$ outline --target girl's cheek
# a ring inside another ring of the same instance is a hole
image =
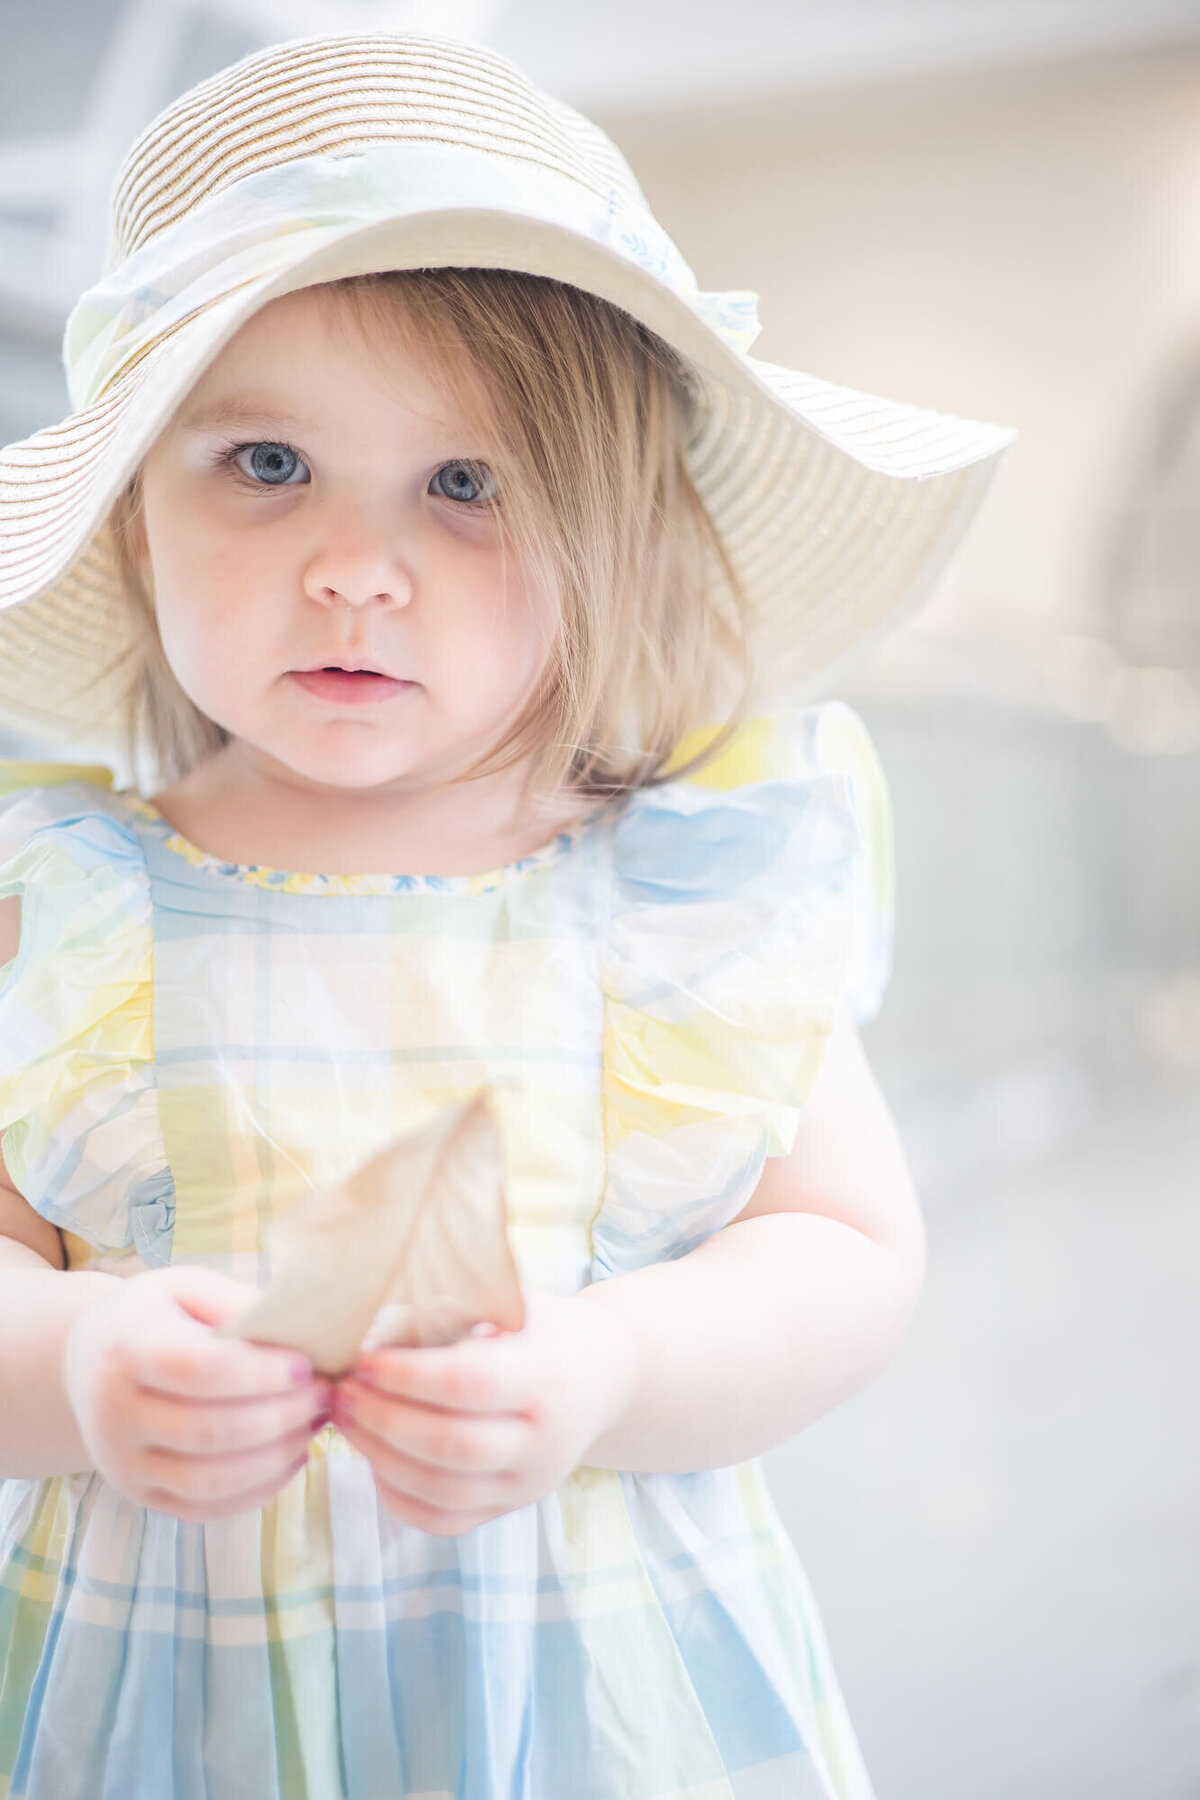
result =
[[[166,561],[163,583],[159,587],[162,610],[169,610],[179,619],[202,620],[236,629],[241,636],[252,626],[262,609],[246,610],[257,594],[269,589],[270,560],[254,554],[253,546],[221,539],[220,533],[195,532],[174,544]],[[268,567],[258,566],[266,559]]]
[[[272,647],[260,641],[265,620],[263,607],[253,604],[253,593],[243,571],[215,560],[210,564],[193,566],[179,584],[160,594],[157,604],[159,631],[167,661],[189,697],[205,711],[222,694],[232,695],[259,666]]]
[[[192,566],[157,588],[157,606],[160,632],[168,651],[173,644],[181,653],[202,654],[206,648],[214,648],[214,635],[231,629],[240,637],[244,630],[238,630],[242,588],[235,572],[222,567],[220,563],[197,560]]]
[[[425,644],[431,674],[435,667],[453,692],[472,692],[479,701],[488,700],[490,704],[506,701],[526,689],[535,680],[544,657],[535,621],[522,608],[504,605],[496,598],[492,604],[451,619],[442,617],[436,645]]]

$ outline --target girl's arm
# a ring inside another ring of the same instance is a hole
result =
[[[93,1465],[66,1394],[63,1353],[67,1335],[79,1314],[120,1285],[119,1277],[96,1271],[62,1272],[65,1259],[61,1235],[10,1186],[0,1157],[0,1476],[45,1476],[86,1470]]]
[[[12,1185],[0,1153],[0,1477],[70,1473],[92,1466],[66,1395],[63,1373],[63,1351],[66,1335],[78,1314],[117,1285],[118,1278],[101,1272],[77,1271],[64,1281],[66,1258],[61,1232],[37,1212]],[[0,964],[7,964],[17,953],[21,924],[21,900],[13,894],[0,900]]]
[[[641,1471],[683,1471],[723,1466],[755,1455],[788,1438],[869,1381],[894,1354],[911,1319],[926,1267],[925,1233],[917,1199],[896,1130],[852,1024],[845,1017],[834,1031],[790,1156],[770,1159],[753,1197],[735,1220],[685,1257],[601,1281],[583,1290],[578,1299],[620,1321],[634,1342],[636,1375],[631,1395],[617,1420],[592,1443],[585,1458],[592,1466]]]

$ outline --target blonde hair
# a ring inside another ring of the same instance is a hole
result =
[[[721,719],[725,727],[693,759],[672,765],[672,777],[715,754],[746,713],[751,687],[745,597],[688,471],[686,453],[694,422],[693,378],[681,357],[637,320],[595,295],[550,279],[507,271],[448,268],[357,276],[322,285],[321,295],[350,302],[350,317],[371,345],[396,335],[419,345],[425,369],[452,390],[497,449],[488,459],[499,481],[501,538],[528,558],[558,599],[540,677],[525,708],[499,742],[459,779],[495,772],[528,758],[530,788],[612,796],[665,779],[664,766],[686,732]],[[126,735],[131,767],[148,752],[165,778],[177,778],[228,740],[226,732],[202,713],[181,690],[159,641],[152,598],[138,572],[132,545],[140,524],[140,476],[135,475],[108,520],[129,601],[142,627],[142,655],[127,710]]]

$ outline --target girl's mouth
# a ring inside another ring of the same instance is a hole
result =
[[[393,679],[369,670],[348,671],[334,666],[306,671],[290,671],[293,681],[317,699],[340,705],[370,704],[385,701],[415,687],[416,682]]]

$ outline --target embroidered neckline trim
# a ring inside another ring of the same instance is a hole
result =
[[[126,794],[121,797],[152,827],[161,844],[192,866],[220,877],[279,892],[319,895],[366,896],[413,893],[472,895],[489,891],[558,861],[607,809],[606,802],[588,811],[574,824],[526,856],[479,873],[442,875],[374,873],[325,874],[286,870],[266,865],[235,863],[202,850],[175,830],[151,802],[138,795]]]

